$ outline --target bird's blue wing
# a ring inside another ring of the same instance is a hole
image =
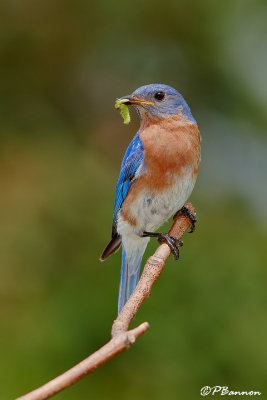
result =
[[[139,136],[139,132],[138,131],[132,140],[127,149],[122,162],[118,181],[116,187],[116,193],[114,209],[112,230],[114,233],[116,232],[117,218],[118,213],[122,206],[130,187],[131,183],[135,177],[136,172],[143,160],[143,156],[144,150],[142,142]]]

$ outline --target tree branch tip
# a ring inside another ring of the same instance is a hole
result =
[[[138,332],[141,336],[144,333],[146,333],[150,326],[148,322],[143,322],[143,323],[138,326],[139,327],[137,327],[133,329],[138,330]]]

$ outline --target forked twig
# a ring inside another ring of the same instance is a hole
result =
[[[124,351],[134,344],[135,340],[145,333],[149,328],[148,322],[143,323],[134,329],[128,330],[129,324],[145,300],[150,294],[153,285],[160,275],[171,252],[169,246],[164,243],[158,247],[153,256],[149,257],[145,265],[139,281],[134,291],[116,319],[113,324],[111,333],[112,337],[111,340],[98,350],[76,365],[62,374],[48,382],[42,386],[16,399],[17,400],[44,400],[51,397],[77,381],[120,353]],[[180,213],[175,220],[169,232],[170,235],[180,239],[190,225],[191,222],[189,218]],[[190,202],[185,206],[194,212],[194,209]]]

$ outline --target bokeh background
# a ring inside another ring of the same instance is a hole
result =
[[[123,125],[120,115],[114,109],[114,100],[146,83],[167,83],[178,89],[188,101],[202,134],[202,160],[198,182],[191,199],[197,209],[199,222],[195,233],[184,237],[185,244],[178,263],[170,259],[151,296],[133,322],[133,326],[148,319],[152,328],[133,347],[57,397],[65,400],[94,398],[101,399],[199,399],[202,385],[224,385],[233,390],[260,390],[266,397],[267,333],[267,245],[267,166],[267,115],[267,4],[265,0],[199,1],[140,1],[3,0],[0,4],[0,135],[0,268],[0,315],[1,323],[0,346],[0,399],[11,399],[42,384],[90,354],[109,339],[111,323],[116,316],[120,261],[118,253],[102,264],[98,259],[110,236],[115,186],[123,153],[138,127],[138,120],[133,114],[130,126]],[[151,242],[146,254],[150,254],[157,244]]]

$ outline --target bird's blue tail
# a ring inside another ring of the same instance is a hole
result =
[[[122,246],[122,255],[121,274],[119,290],[118,313],[119,313],[130,296],[135,288],[137,284],[139,277],[140,270],[142,258],[145,250],[146,245],[142,246],[138,250],[131,254],[131,258],[126,252],[124,246]]]

